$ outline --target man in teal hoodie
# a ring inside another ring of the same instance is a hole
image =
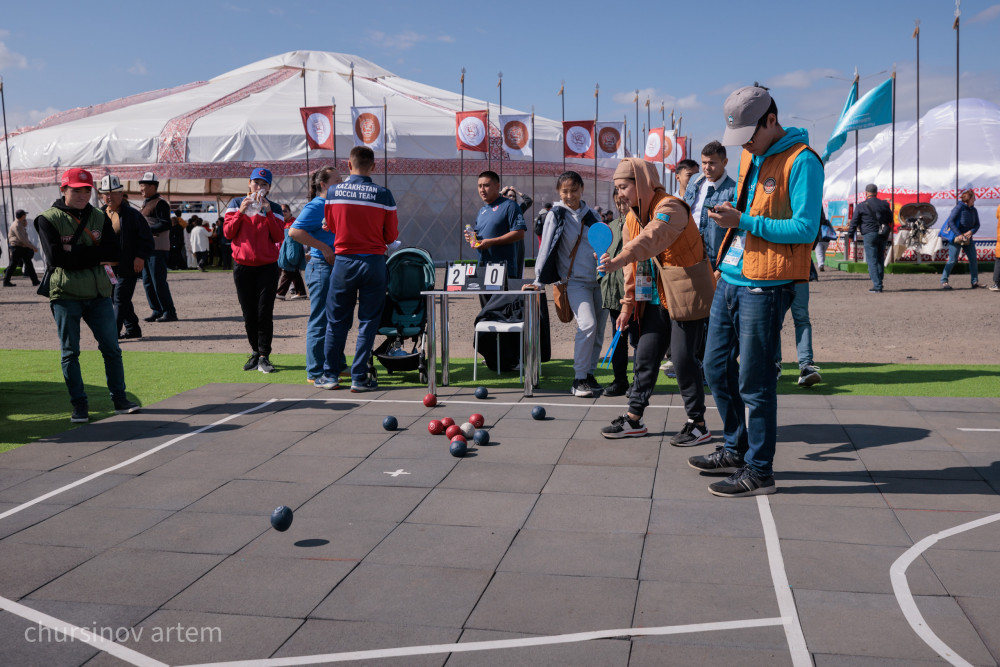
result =
[[[766,89],[756,85],[738,89],[725,102],[726,129],[722,144],[743,146],[734,202],[719,204],[708,215],[727,231],[716,261],[721,274],[712,307],[704,363],[705,374],[723,421],[724,446],[707,455],[691,457],[688,465],[704,473],[730,475],[725,480],[709,485],[709,491],[717,496],[736,497],[774,493],[772,467],[776,443],[777,405],[774,363],[784,305],[790,300],[794,281],[808,281],[812,241],[818,236],[824,171],[819,156],[808,147],[808,134],[800,128],[784,128],[778,123],[777,106]]]

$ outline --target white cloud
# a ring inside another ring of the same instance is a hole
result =
[[[12,130],[28,126],[32,126],[44,119],[60,110],[50,106],[41,110],[32,110],[26,111],[8,110],[8,119],[9,125]]]
[[[646,98],[650,99],[650,107],[658,112],[661,102],[667,110],[703,109],[704,105],[699,102],[695,93],[679,98],[665,93],[655,88],[645,88],[638,91],[640,105],[644,110]],[[636,92],[632,90],[613,94],[612,99],[615,103],[626,105],[634,105]]]
[[[25,69],[28,65],[26,57],[18,53],[11,51],[4,42],[0,42],[0,70],[9,69]],[[0,31],[0,37],[5,37],[8,33],[5,31]]]
[[[148,74],[148,70],[144,64],[141,60],[136,60],[133,66],[129,67],[127,71],[131,74],[138,75],[142,76]]]
[[[977,14],[968,21],[968,24],[972,24],[982,22],[988,22],[993,20],[1000,16],[1000,4],[995,4],[985,9]]]
[[[834,77],[839,76],[843,73],[837,70],[828,68],[817,68],[808,70],[798,70],[775,76],[768,80],[764,85],[770,88],[807,88],[817,81],[827,77]]]
[[[380,31],[374,31],[368,30],[368,39],[376,46],[384,49],[403,50],[409,49],[420,43],[431,41],[450,43],[454,42],[455,38],[449,35],[431,36],[410,30],[403,31],[396,34],[390,34]]]

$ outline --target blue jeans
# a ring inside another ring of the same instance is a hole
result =
[[[884,267],[884,263],[887,240],[885,237],[879,236],[877,232],[873,232],[862,235],[865,257],[868,267],[870,277],[874,289],[881,291],[883,287]]]
[[[958,260],[960,253],[964,253],[969,263],[969,268],[972,285],[978,284],[978,263],[974,243],[970,242],[967,246],[958,245],[953,242],[949,242],[948,247],[948,259],[943,271],[941,278],[941,284],[947,283],[950,275],[954,267]]]
[[[776,396],[775,349],[780,343],[780,330],[783,305],[789,297],[790,284],[755,288],[732,285],[723,278],[718,283],[711,310],[704,362],[704,371],[723,422],[724,446],[734,454],[742,456],[749,468],[764,476],[771,475],[776,443],[777,400]]]
[[[153,315],[168,315],[176,318],[176,311],[167,281],[167,263],[168,251],[154,250],[144,266],[142,273],[143,284],[145,289],[148,303]]]
[[[49,302],[56,324],[61,346],[61,362],[64,379],[72,402],[76,404],[87,401],[79,361],[80,324],[81,318],[92,331],[104,359],[107,386],[113,401],[121,401],[127,397],[121,351],[118,342],[115,315],[111,300],[107,297],[86,300],[57,299]]]
[[[327,325],[327,316],[326,309],[330,283],[330,279],[333,267],[325,261],[311,258],[304,271],[304,278],[310,301],[310,309],[307,322],[306,341],[306,363],[307,379],[317,379],[323,374],[325,359],[325,344]]]
[[[347,336],[353,324],[353,313],[357,304],[359,324],[355,356],[351,370],[352,382],[362,382],[368,377],[368,368],[386,297],[387,274],[384,255],[337,255],[332,271],[326,309],[327,324],[325,340],[324,374],[335,378],[346,366],[344,352]]]
[[[797,358],[800,370],[806,366],[813,365],[812,331],[808,308],[809,304],[809,282],[802,282],[791,285],[793,289],[789,295],[791,301],[782,306],[782,325],[787,314],[791,309],[794,324]],[[776,347],[776,363],[781,364],[781,347],[780,342]]]

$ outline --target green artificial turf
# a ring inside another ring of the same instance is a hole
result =
[[[835,363],[822,365],[823,382],[807,390],[796,387],[797,365],[787,364],[777,392],[784,394],[809,393],[827,395],[979,397],[1000,397],[1000,365],[918,365]],[[274,355],[270,357],[278,372],[269,375],[241,370],[246,355],[187,352],[123,351],[129,397],[146,406],[190,389],[213,383],[301,384],[306,391],[305,355]],[[62,376],[58,351],[4,350],[0,352],[0,452],[73,427],[69,420],[70,404]],[[93,421],[113,414],[112,405],[105,386],[102,359],[97,351],[84,351],[80,358]],[[504,373],[501,378],[481,365],[477,381],[473,383],[471,359],[453,359],[450,364],[450,385],[459,386],[516,387],[522,385],[516,373]],[[544,391],[569,390],[573,379],[572,360],[554,360],[543,364],[539,388]],[[419,386],[417,372],[390,375],[379,365],[379,385],[384,388]],[[656,392],[677,392],[676,382],[660,375]],[[611,370],[598,369],[597,378],[604,385],[612,380]]]

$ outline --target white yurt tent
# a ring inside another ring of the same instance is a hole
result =
[[[988,240],[996,238],[996,213],[1000,198],[1000,107],[984,99],[960,99],[959,112],[959,186],[961,190],[973,188],[982,226],[976,237],[981,257],[994,246]],[[920,201],[932,203],[938,211],[938,228],[955,205],[956,161],[955,147],[956,103],[952,101],[933,108],[922,117],[920,128],[920,162],[919,185]],[[864,198],[866,184],[873,183],[879,187],[879,198],[890,200],[892,192],[892,128],[887,126],[872,139],[858,148],[857,190],[859,198]],[[901,204],[915,201],[917,192],[917,123],[896,123],[895,138],[895,189],[897,210]],[[855,201],[855,152],[849,144],[839,156],[826,165],[825,174],[824,201]]]
[[[386,106],[388,185],[397,200],[403,244],[425,247],[438,262],[459,258],[463,223],[472,221],[481,204],[475,189],[476,174],[488,168],[500,171],[501,142],[499,132],[494,126],[491,153],[466,152],[462,165],[455,141],[455,112],[463,108],[460,95],[399,77],[358,56],[314,51],[296,51],[268,58],[210,79],[55,114],[33,127],[19,129],[8,137],[15,204],[34,217],[58,197],[58,179],[68,167],[88,167],[97,179],[107,173],[117,174],[130,192],[137,192],[136,180],[147,170],[157,173],[161,192],[171,201],[211,200],[225,205],[229,198],[245,192],[247,178],[254,167],[269,167],[275,175],[272,198],[297,212],[307,200],[306,142],[299,107],[336,104],[335,132],[338,170],[347,175],[347,155],[354,144],[350,106]],[[538,200],[554,198],[554,177],[563,169],[561,127],[559,121],[535,117],[535,193]],[[504,156],[503,181],[523,192],[533,193],[531,158]],[[608,207],[613,164],[601,163],[597,202],[588,186],[587,201]],[[333,162],[332,150],[311,150],[309,164],[311,170]],[[593,183],[593,161],[570,160],[566,167],[580,171],[588,185]],[[489,108],[491,123],[495,125],[499,107],[467,96],[464,110]],[[384,182],[385,162],[379,150],[373,180]],[[462,166],[465,178],[460,188],[459,175]],[[506,106],[503,113],[519,113]]]

